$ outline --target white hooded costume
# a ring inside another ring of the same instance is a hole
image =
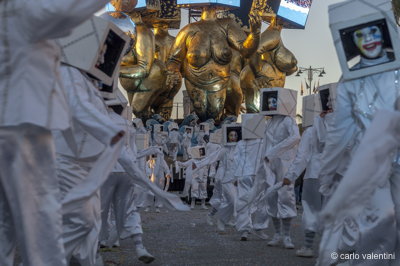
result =
[[[63,235],[66,254],[68,262],[73,255],[82,265],[92,265],[96,263],[97,246],[101,223],[100,213],[101,209],[100,202],[100,187],[114,167],[120,153],[122,143],[110,147],[111,139],[120,132],[124,132],[124,128],[115,124],[108,116],[107,108],[99,91],[88,77],[75,68],[62,65],[61,70],[63,82],[73,116],[73,127],[64,132],[53,131],[56,145],[57,161],[57,173],[60,180],[60,188],[63,201]],[[101,161],[102,167],[98,165]],[[109,166],[104,170],[105,165]]]
[[[0,242],[0,260],[2,265],[13,265],[16,243],[19,242],[19,251],[24,265],[67,265],[62,242],[61,208],[58,184],[54,167],[54,149],[50,129],[66,129],[70,124],[67,104],[59,83],[59,48],[52,39],[68,35],[70,30],[81,23],[106,4],[106,0],[79,1],[75,0],[57,1],[43,1],[1,0],[0,5],[0,37],[2,41],[0,45],[0,77],[0,92],[1,96],[0,123],[1,168],[0,181]]]
[[[337,176],[343,176],[349,163],[365,132],[369,128],[377,110],[394,110],[394,104],[400,93],[399,83],[400,79],[399,70],[384,72],[349,81],[343,82],[338,85],[338,92],[333,120],[328,126],[325,149],[322,156],[320,180],[321,184],[321,192],[326,196],[332,196],[338,183]],[[381,177],[385,180],[377,187],[362,211],[357,215],[350,215],[344,222],[339,221],[332,226],[327,225],[320,247],[320,265],[325,265],[333,262],[327,253],[337,250],[355,250],[357,254],[366,253],[392,253],[395,249],[396,241],[395,234],[399,240],[400,212],[400,193],[395,190],[399,187],[400,179],[400,168],[397,154],[393,154],[392,170],[389,176]],[[384,58],[369,60],[362,58],[361,64],[375,64]],[[373,260],[356,260],[353,264],[377,263]],[[389,261],[382,261],[382,263],[389,263]],[[398,227],[396,231],[396,219]]]

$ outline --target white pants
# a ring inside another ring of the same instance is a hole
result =
[[[294,186],[293,184],[289,185],[283,185],[280,189],[271,192],[268,196],[268,200],[267,211],[268,215],[274,218],[283,219],[296,217],[297,215],[296,203],[295,199]]]
[[[101,240],[110,240],[110,246],[119,238],[124,239],[131,237],[135,234],[143,234],[140,216],[134,204],[134,185],[128,174],[124,173],[112,173],[105,183],[103,185],[101,189],[101,194],[102,224],[100,236]],[[113,207],[113,213],[115,216],[115,220],[118,236],[110,236],[108,233],[108,216],[111,206]]]
[[[59,192],[58,181],[54,166],[54,149],[51,132],[43,128],[28,124],[15,127],[0,127],[0,265],[5,266],[13,265],[16,242],[20,243],[19,250],[22,257],[23,265],[43,266],[66,265],[64,250],[62,240],[62,225],[61,204],[59,198]]]
[[[99,190],[87,199],[76,201],[63,206],[63,209],[68,209],[68,212],[63,214],[63,237],[65,250],[68,262],[73,255],[82,265],[92,265],[96,263],[96,256],[99,236],[101,225],[101,213],[100,192]],[[57,154],[57,171],[60,181],[60,187],[63,198],[72,188],[78,186],[87,178],[89,171],[97,158],[93,158],[85,160],[77,160],[74,158]]]
[[[251,175],[249,176],[244,176],[238,179],[237,194],[237,199],[236,208],[237,212],[236,223],[236,230],[240,232],[246,231],[250,231],[253,229],[251,217],[250,197],[255,176]]]
[[[208,195],[207,192],[207,180],[201,179],[203,180],[199,181],[195,178],[192,180],[191,191],[191,198],[204,199],[206,199]]]
[[[223,200],[220,205],[218,209],[217,215],[220,220],[225,224],[228,224],[232,222],[236,217],[236,211],[235,206],[237,194],[237,187],[232,183],[234,182],[231,182],[227,183],[222,183],[222,190]]]
[[[154,196],[154,195],[151,191],[147,190],[144,199],[144,206],[147,207],[152,207],[153,205],[158,208],[163,206],[159,198]],[[156,177],[155,181],[154,183],[162,190],[164,190],[165,186],[166,178],[162,176],[163,177]]]
[[[303,210],[303,214],[302,219],[303,229],[307,231],[317,232],[319,227],[318,224],[318,215],[321,210],[322,204],[322,195],[319,191],[320,183],[318,179],[304,179],[303,185],[302,202]]]

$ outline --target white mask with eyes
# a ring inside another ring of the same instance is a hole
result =
[[[382,33],[379,27],[375,26],[370,26],[354,31],[353,36],[353,40],[355,44],[361,53],[363,57],[370,59],[374,59],[382,56],[383,48],[383,40]]]

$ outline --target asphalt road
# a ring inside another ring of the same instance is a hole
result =
[[[280,265],[315,265],[315,259],[300,258],[295,256],[295,250],[301,246],[303,239],[300,214],[292,223],[292,238],[296,248],[292,250],[288,250],[281,247],[267,247],[267,240],[262,240],[251,234],[247,242],[239,241],[240,235],[232,228],[227,228],[226,234],[218,234],[215,226],[209,226],[206,222],[206,215],[208,211],[202,210],[198,204],[195,209],[189,212],[166,211],[164,208],[161,213],[149,212],[141,212],[142,220],[144,245],[157,259],[150,265],[241,265]],[[121,265],[125,266],[142,265],[137,259],[133,246],[132,239],[122,240],[120,248],[103,249],[101,253],[106,266]],[[272,222],[267,232],[271,238],[273,234]]]

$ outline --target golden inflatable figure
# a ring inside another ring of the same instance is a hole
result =
[[[244,64],[243,59],[238,51],[232,49],[231,73],[229,83],[227,87],[225,106],[225,116],[239,116],[241,109],[241,107],[244,97],[242,90],[240,86],[240,74],[243,68]]]
[[[122,86],[127,92],[134,115],[145,120],[152,115],[151,105],[154,101],[165,89],[166,73],[165,68],[165,64],[154,58],[155,50],[155,41],[153,32],[144,24],[141,18],[141,15],[136,9],[130,12],[126,12],[134,23],[136,27],[136,34],[132,35],[133,43],[131,52],[123,58],[120,71],[120,81]],[[117,4],[121,2],[121,0],[110,1],[117,11],[126,11]]]
[[[259,47],[256,53],[251,58],[248,65],[245,66],[240,76],[240,84],[244,94],[246,105],[247,113],[255,113],[259,111],[259,91],[261,88],[284,87],[286,76],[292,74],[297,71],[297,61],[295,57],[283,44],[281,37],[281,26],[277,25],[275,17],[273,18],[268,29],[262,33]]]
[[[179,82],[184,76],[186,88],[193,104],[194,110],[202,121],[212,118],[217,121],[219,120],[224,108],[227,90],[230,81],[231,71],[231,64],[233,56],[232,48],[238,50],[243,57],[248,58],[257,50],[260,37],[260,32],[261,20],[258,14],[251,13],[250,18],[250,23],[251,27],[250,34],[247,36],[237,23],[230,18],[221,19],[217,19],[217,11],[222,7],[217,4],[208,4],[203,7],[200,21],[186,25],[179,33],[173,46],[167,66],[168,73],[167,84],[171,87]]]
[[[155,54],[155,58],[166,64],[169,57],[172,46],[175,41],[175,37],[169,34],[169,29],[180,29],[181,13],[179,8],[177,7],[176,0],[161,0],[161,9],[155,15],[144,17],[144,22],[148,25],[153,28],[155,37],[155,45],[156,49]],[[164,92],[156,98],[151,107],[154,111],[156,113],[160,114],[165,120],[169,120],[171,117],[173,106],[173,102],[174,98],[181,88],[182,83],[180,82],[171,88],[170,88],[165,84]]]

